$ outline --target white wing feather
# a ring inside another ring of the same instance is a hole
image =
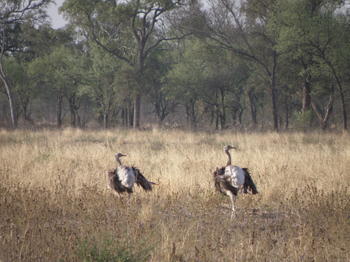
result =
[[[225,174],[223,175],[230,177],[232,186],[238,188],[242,187],[244,183],[245,178],[243,169],[237,166],[234,166],[230,165],[225,168]]]
[[[117,172],[122,185],[125,187],[130,188],[132,188],[136,180],[136,177],[133,170],[130,168],[121,166],[117,168]]]

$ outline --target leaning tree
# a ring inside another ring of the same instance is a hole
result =
[[[10,83],[8,79],[4,65],[4,60],[5,56],[10,56],[19,51],[23,50],[25,47],[22,43],[20,36],[21,34],[21,24],[28,20],[36,22],[45,17],[44,9],[52,0],[8,0],[0,2],[0,78],[2,85],[4,88],[8,99],[11,119],[12,128],[16,127],[16,122],[13,101],[13,97]]]

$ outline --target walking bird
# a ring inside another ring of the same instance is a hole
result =
[[[216,169],[213,174],[215,186],[218,191],[230,197],[231,202],[232,206],[232,216],[235,211],[235,202],[239,191],[242,189],[244,193],[248,193],[249,190],[253,194],[257,194],[258,192],[249,172],[247,168],[243,168],[236,166],[232,165],[231,160],[231,155],[229,151],[236,148],[230,145],[224,146],[224,152],[228,155],[228,160],[226,166]]]
[[[147,180],[143,175],[138,168],[131,166],[133,167],[124,166],[121,162],[121,157],[127,156],[121,153],[116,153],[115,157],[117,164],[117,168],[113,170],[108,171],[108,177],[109,187],[115,192],[119,194],[126,192],[129,194],[133,193],[133,186],[136,184],[141,187],[146,191],[152,191],[152,185],[156,183]]]

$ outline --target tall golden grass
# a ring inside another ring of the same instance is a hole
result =
[[[325,133],[239,133],[225,132],[215,133],[153,130],[149,131],[114,130],[104,131],[85,131],[72,129],[53,131],[0,131],[0,261],[333,261],[350,261],[350,135]],[[238,145],[239,151],[233,151],[233,164],[249,168],[260,192],[257,196],[240,195],[237,204],[238,210],[235,218],[230,220],[229,199],[215,192],[212,180],[212,171],[226,163],[226,155],[222,152],[225,144]],[[106,171],[115,167],[114,155],[117,151],[128,154],[123,163],[139,167],[145,176],[151,180],[159,183],[150,194],[137,189],[131,197],[116,198],[107,187]]]

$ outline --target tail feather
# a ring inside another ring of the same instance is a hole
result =
[[[258,192],[255,183],[254,183],[250,174],[248,168],[243,168],[244,173],[245,177],[244,186],[243,184],[244,193],[248,193],[248,189],[249,190],[253,193],[251,194],[257,194]]]
[[[132,167],[136,175],[136,183],[137,185],[142,187],[145,191],[151,191],[152,189],[152,184],[154,184],[155,185],[156,183],[148,181],[143,175],[140,171],[140,170],[134,167]]]

